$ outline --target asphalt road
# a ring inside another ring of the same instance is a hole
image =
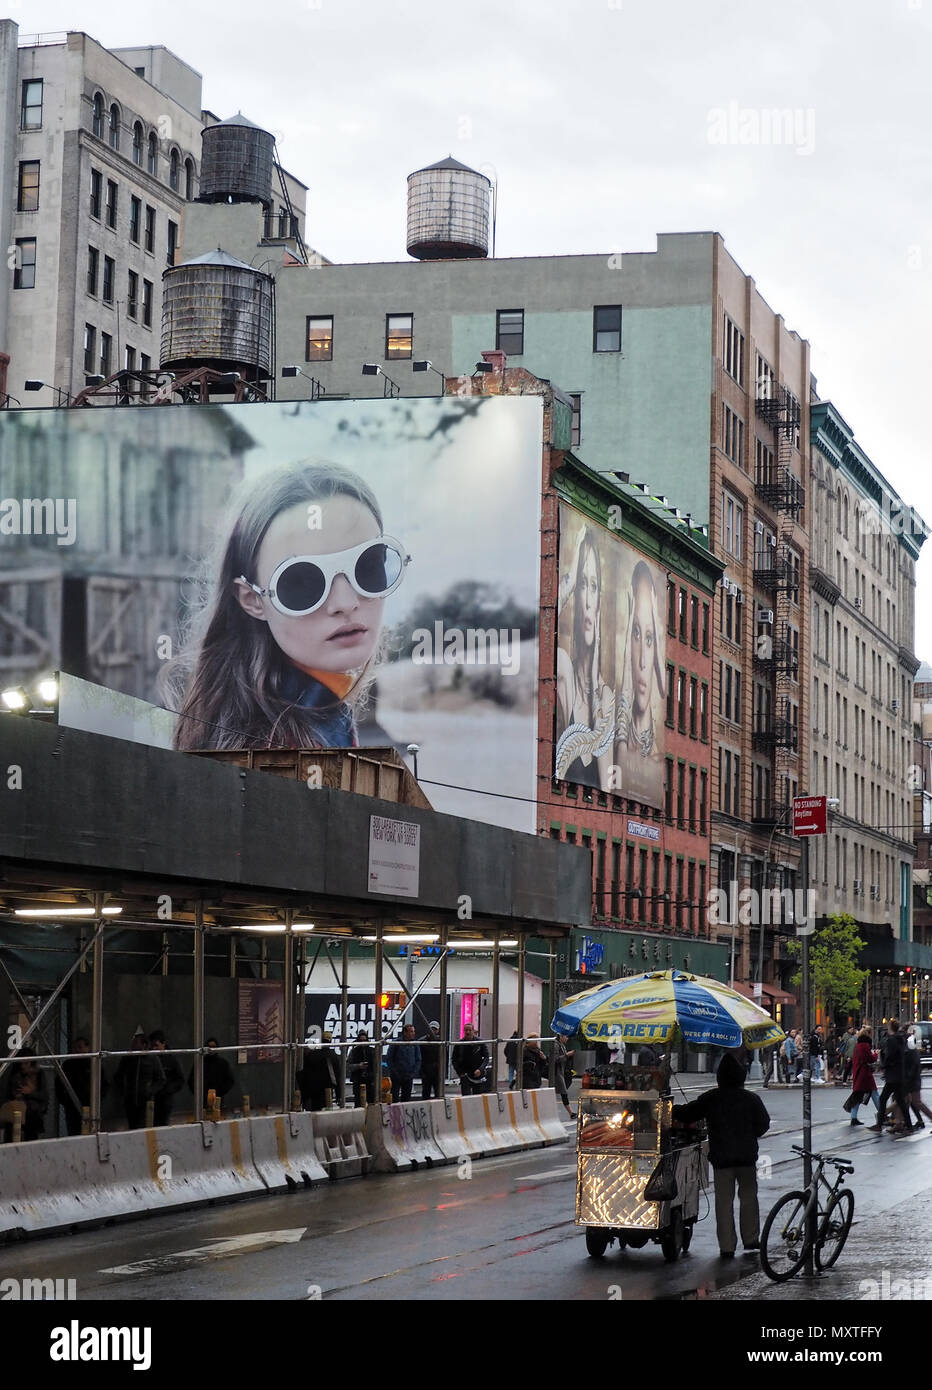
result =
[[[85,1233],[0,1247],[0,1278],[73,1279],[77,1300],[279,1300],[526,1300],[531,1295],[565,1300],[862,1299],[873,1296],[863,1281],[908,1280],[918,1287],[932,1267],[932,1129],[897,1140],[850,1127],[841,1107],[846,1091],[817,1086],[813,1089],[814,1147],[844,1154],[854,1162],[855,1226],[837,1268],[815,1280],[776,1287],[760,1274],[756,1257],[740,1255],[727,1265],[719,1259],[709,1200],[704,1195],[689,1254],[667,1265],[657,1245],[590,1260],[582,1232],[573,1223],[575,1160],[571,1124],[566,1145],[477,1162],[460,1177],[455,1167],[347,1181],[309,1191],[127,1222]],[[799,1185],[802,1166],[789,1147],[801,1141],[801,1089],[762,1092],[773,1122],[760,1150],[771,1166],[759,1181],[762,1217],[782,1191]]]

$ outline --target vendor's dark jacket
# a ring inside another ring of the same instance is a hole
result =
[[[887,1034],[881,1044],[881,1062],[883,1069],[885,1081],[897,1085],[903,1083],[904,1075],[905,1035],[901,1032]]]
[[[483,1070],[489,1062],[489,1053],[487,1045],[476,1040],[459,1042],[453,1049],[452,1064],[454,1071],[460,1076],[466,1075],[471,1077],[474,1072]]]
[[[759,1096],[744,1089],[744,1068],[731,1056],[726,1054],[719,1065],[716,1088],[706,1092],[690,1103],[673,1107],[674,1118],[688,1123],[702,1118],[707,1121],[709,1137],[709,1160],[713,1168],[747,1167],[755,1165],[758,1155],[758,1139],[769,1129],[770,1117]]]
[[[918,1050],[910,1049],[907,1045],[904,1051],[904,1089],[907,1094],[913,1094],[921,1089],[921,1062]]]

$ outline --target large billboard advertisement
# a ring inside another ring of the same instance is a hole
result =
[[[564,504],[560,504],[559,601],[556,674],[556,725],[555,778],[621,795],[632,801],[661,808],[664,794],[665,634],[664,608],[667,574],[616,535]]]
[[[418,776],[435,808],[527,830],[534,829],[542,416],[541,398],[446,398],[0,411],[0,680],[24,685],[55,669],[171,712],[176,749],[387,746],[418,745]],[[111,732],[123,737],[145,736],[146,721],[129,705]],[[94,712],[84,691],[80,719],[93,729]]]

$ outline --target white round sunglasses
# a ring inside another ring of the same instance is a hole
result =
[[[382,536],[352,548],[328,555],[292,556],[282,561],[273,572],[267,588],[262,588],[241,575],[238,579],[262,597],[267,596],[277,611],[288,617],[306,616],[320,609],[326,601],[336,576],[343,575],[362,598],[382,598],[393,592],[400,584],[411,558],[399,541],[389,536]]]

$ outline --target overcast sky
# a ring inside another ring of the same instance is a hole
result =
[[[902,496],[932,522],[932,476],[926,444],[932,268],[932,101],[932,0],[781,0],[780,5],[731,0],[475,0],[454,6],[426,0],[282,0],[264,9],[244,0],[169,0],[143,9],[90,0],[7,0],[5,12],[27,33],[82,28],[109,47],[163,43],[203,74],[203,104],[224,118],[238,109],[276,133],[282,160],[309,188],[308,242],[335,261],[404,260],[406,175],[450,153],[499,180],[498,255],[509,256],[654,250],[656,232],[715,230],[789,327],[809,339],[820,396],[833,399],[865,450]],[[932,660],[932,539],[919,565],[916,652]],[[788,108],[796,113],[794,143],[745,143],[757,112]]]

